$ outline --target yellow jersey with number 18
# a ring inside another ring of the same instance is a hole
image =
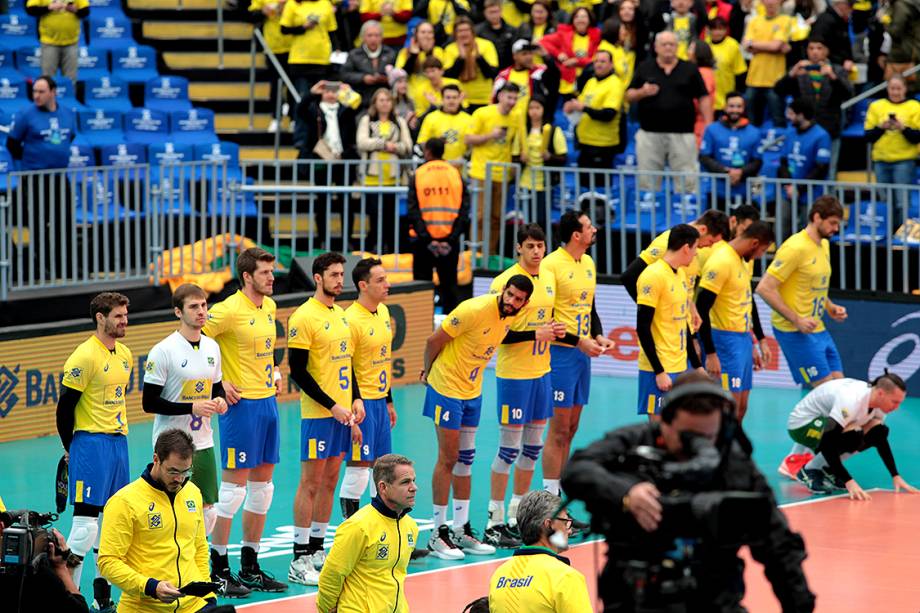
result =
[[[274,377],[274,350],[276,338],[275,303],[270,297],[263,297],[262,307],[258,307],[240,291],[209,309],[208,320],[202,332],[216,341],[220,348],[224,380],[236,386],[244,399],[263,399],[275,396]]]
[[[523,275],[529,278],[535,287],[528,303],[515,318],[510,326],[512,331],[533,331],[552,320],[555,297],[555,282],[551,272],[542,268],[537,276],[530,275],[518,262],[495,278],[490,287],[490,294],[500,295],[511,276]],[[550,371],[550,359],[549,342],[534,341],[499,345],[498,351],[496,376],[507,379],[537,379]]]
[[[687,368],[687,329],[688,325],[690,288],[684,268],[673,270],[666,261],[660,259],[647,267],[640,275],[637,284],[637,305],[642,306],[649,306],[655,309],[651,330],[658,358],[665,371],[672,374],[684,372]],[[653,369],[644,351],[640,349],[638,364],[640,370],[651,372]]]
[[[385,304],[379,304],[375,312],[371,312],[356,300],[345,311],[353,342],[353,351],[352,364],[355,374],[355,378],[363,399],[381,399],[387,397],[391,384],[391,349],[393,334],[389,312]]]
[[[782,243],[766,273],[780,281],[779,293],[786,305],[801,317],[812,317],[819,322],[813,333],[823,332],[825,328],[823,321],[831,271],[829,244],[826,239],[822,239],[820,244],[816,244],[804,229]],[[777,330],[789,332],[797,331],[794,325],[775,310],[771,318],[772,325]]]
[[[468,400],[481,395],[483,377],[482,372],[495,353],[510,328],[513,319],[501,317],[498,305],[500,298],[490,293],[463,301],[442,322],[441,327],[451,338],[432,364],[427,380],[429,385],[440,394],[453,399]]]
[[[80,431],[128,435],[128,426],[125,400],[130,380],[133,357],[131,351],[124,345],[116,340],[114,352],[110,351],[94,334],[75,349],[65,363],[62,385],[82,393],[75,409],[74,431]]]
[[[720,241],[713,248],[701,273],[699,287],[714,293],[717,297],[710,313],[710,320],[713,329],[735,332],[747,332],[751,330],[751,313],[752,305],[751,274],[748,264],[728,242]]]
[[[307,371],[317,383],[322,391],[344,408],[351,410],[352,400],[352,369],[353,343],[351,330],[344,310],[336,304],[329,308],[312,296],[292,314],[288,323],[288,349],[304,349],[309,351]],[[327,418],[332,416],[331,411],[317,403],[301,390],[301,419]]]
[[[554,316],[555,320],[565,324],[567,333],[571,333],[581,337],[591,337],[591,314],[596,288],[596,269],[592,258],[586,252],[579,260],[575,260],[563,247],[559,247],[542,261],[540,270],[542,275],[544,270],[552,274],[556,285],[555,289]]]

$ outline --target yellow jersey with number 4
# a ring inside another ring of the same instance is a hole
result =
[[[642,306],[649,306],[655,309],[651,330],[658,359],[667,373],[681,373],[687,369],[687,331],[688,325],[690,288],[684,268],[673,270],[666,261],[660,259],[647,267],[640,275],[637,284],[637,305]],[[653,369],[644,351],[640,349],[638,364],[640,370],[652,372]]]
[[[747,332],[751,330],[751,312],[752,306],[751,273],[748,264],[728,242],[720,241],[713,248],[701,273],[699,287],[714,293],[717,297],[710,313],[710,320],[713,329],[735,332]]]
[[[524,275],[532,281],[534,290],[528,303],[511,323],[511,331],[533,331],[552,320],[555,297],[555,282],[551,272],[542,268],[537,276],[530,275],[519,263],[516,263],[493,280],[489,290],[492,295],[500,295],[508,280],[514,275]],[[499,345],[496,372],[497,377],[509,379],[537,379],[550,371],[550,359],[549,342],[540,342],[534,341]]]
[[[825,331],[823,320],[831,272],[829,242],[824,238],[817,245],[804,229],[782,243],[766,273],[780,281],[779,293],[786,305],[801,317],[812,317],[819,322],[813,333]],[[774,311],[771,318],[772,326],[779,331],[794,332],[798,329],[786,318]]]
[[[555,280],[554,320],[565,324],[567,333],[571,333],[581,337],[591,337],[591,314],[596,288],[596,269],[592,258],[587,253],[576,261],[564,248],[559,247],[542,261],[540,270],[549,272]]]
[[[352,365],[359,390],[363,399],[381,399],[387,397],[391,384],[391,364],[392,326],[388,309],[385,304],[379,304],[375,312],[371,312],[356,300],[345,311],[353,342],[353,350]]]
[[[109,350],[95,334],[76,348],[65,363],[62,385],[82,393],[75,409],[74,431],[128,435],[128,426],[125,399],[130,381],[133,358],[129,348],[116,340],[114,352]]]

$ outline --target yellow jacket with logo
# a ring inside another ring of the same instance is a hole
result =
[[[515,551],[513,556],[495,571],[490,579],[489,604],[491,613],[590,613],[593,609],[584,576],[571,566],[568,559],[542,547],[536,546],[524,546]]]
[[[398,516],[377,497],[340,525],[336,531],[334,543],[320,575],[316,609],[321,613],[327,613],[335,608],[338,613],[407,613],[409,609],[404,590],[404,582],[411,553],[416,546],[419,533],[417,523],[405,513]]]
[[[97,563],[102,575],[123,591],[118,608],[118,613],[196,612],[207,604],[202,598],[186,596],[171,604],[165,604],[152,597],[159,581],[168,581],[177,588],[196,581],[210,581],[209,563],[200,489],[188,481],[172,498],[152,479],[149,464],[142,476],[117,492],[105,505]]]

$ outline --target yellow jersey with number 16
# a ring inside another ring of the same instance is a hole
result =
[[[812,317],[819,322],[813,333],[825,331],[823,320],[831,272],[829,245],[827,239],[822,239],[820,245],[815,243],[804,229],[782,243],[766,273],[780,281],[779,293],[786,305],[801,317]],[[794,324],[774,310],[771,319],[773,327],[777,330],[791,332],[797,331]]]
[[[130,379],[133,358],[131,352],[125,345],[116,341],[113,353],[94,334],[75,349],[65,363],[62,385],[83,392],[75,408],[74,432],[79,431],[128,435],[128,426],[125,400]]]

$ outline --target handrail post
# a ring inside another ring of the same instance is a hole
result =
[[[217,7],[218,46],[218,70],[224,70],[224,16],[223,12],[225,0],[218,0]]]
[[[10,229],[7,224],[10,205],[8,197],[5,195],[0,196],[0,301],[6,301],[8,296],[11,263],[10,260]]]
[[[249,129],[250,131],[254,130],[255,94],[256,58],[256,50],[257,46],[255,36],[251,39],[250,58],[249,82],[250,88],[248,106],[248,113]]]

